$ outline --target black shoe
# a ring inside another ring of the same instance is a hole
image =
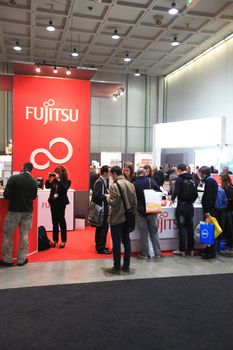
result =
[[[50,245],[51,248],[55,248],[57,244],[57,242],[51,242]]]
[[[60,249],[65,248],[65,243],[61,243],[59,246]]]
[[[98,251],[98,254],[111,254],[111,251],[110,251],[106,249],[105,249],[101,251]]]
[[[24,262],[16,264],[18,265],[16,266],[23,266],[27,264],[28,263],[28,259],[26,258]]]
[[[208,254],[205,255],[204,256],[203,254],[202,259],[206,260],[215,259],[216,257],[216,255]]]
[[[130,268],[128,267],[122,266],[121,268],[121,272],[122,271],[126,273],[130,273]]]
[[[2,260],[0,260],[0,267],[12,267],[13,265],[13,263],[9,263]]]
[[[114,267],[110,268],[106,268],[105,271],[111,274],[120,275],[121,274],[121,270],[119,269],[117,269]]]

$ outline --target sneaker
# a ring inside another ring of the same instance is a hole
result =
[[[25,262],[19,263],[18,262],[17,266],[23,266],[27,264],[28,263],[28,259],[27,258],[23,261]]]
[[[139,259],[148,259],[148,256],[147,256],[140,254],[138,256]]]
[[[195,251],[193,250],[192,249],[189,253],[191,257],[194,257],[195,255]]]
[[[130,268],[128,267],[122,266],[121,268],[121,272],[122,271],[126,273],[130,273]]]
[[[0,267],[12,267],[13,265],[13,263],[9,263],[2,260],[0,260]]]
[[[114,267],[110,268],[106,268],[105,272],[106,270],[106,272],[111,274],[120,275],[121,274],[121,270],[119,269],[117,269]]]
[[[181,251],[178,249],[171,252],[175,255],[176,255],[180,256],[185,257],[185,252],[183,251]]]

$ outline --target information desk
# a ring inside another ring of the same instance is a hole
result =
[[[161,251],[178,249],[178,228],[176,223],[175,214],[175,207],[170,207],[166,206],[168,207],[163,207],[163,213],[158,215],[158,229]],[[136,224],[135,230],[130,233],[131,241],[131,247],[133,252],[137,252],[140,251],[139,234],[139,230]],[[194,229],[198,223],[199,224],[202,219],[203,221],[203,211],[201,205],[194,205]],[[150,246],[150,241],[149,244]],[[150,250],[151,252],[151,247]]]
[[[50,189],[44,189],[42,190],[38,190],[38,226],[43,226],[45,227],[47,231],[52,231],[52,224],[50,208],[48,201],[48,200],[50,193]],[[74,230],[74,194],[75,190],[69,189],[67,194],[70,204],[66,205],[65,215],[67,226],[67,230]]]
[[[28,255],[31,255],[38,252],[38,241],[37,236],[38,238],[37,229],[37,199],[33,201],[34,205],[33,219],[32,222],[32,228],[29,232],[28,238],[29,240],[29,244]],[[6,212],[7,214],[8,206],[8,201],[0,197],[0,259],[2,259],[2,251],[3,223]],[[17,253],[19,244],[20,234],[18,226],[17,228],[14,237],[13,258],[16,259],[17,257]]]

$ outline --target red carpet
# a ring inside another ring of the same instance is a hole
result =
[[[44,262],[55,261],[72,260],[91,259],[112,258],[112,254],[110,255],[101,254],[97,254],[95,250],[95,228],[89,227],[83,230],[68,231],[67,236],[67,241],[65,249],[59,249],[58,247],[49,249],[41,252],[39,252],[33,255],[29,256],[29,262]],[[108,242],[107,246],[111,248],[110,239],[110,234],[108,234]],[[48,237],[52,240],[51,234],[52,233],[48,233]]]
[[[95,228],[91,227],[87,227],[84,231],[83,229],[72,231],[68,231],[67,236],[67,241],[65,249],[59,249],[58,247],[39,252],[33,255],[29,256],[29,262],[44,262],[57,261],[72,260],[95,259],[112,258],[112,254],[108,255],[96,253],[95,248]],[[111,247],[110,231],[107,239],[107,247]],[[167,256],[172,255],[171,252],[164,252],[162,254]],[[48,236],[52,241],[52,236],[51,232],[48,232]],[[137,256],[137,253],[133,253],[132,256]]]

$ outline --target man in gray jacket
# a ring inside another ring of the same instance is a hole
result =
[[[125,228],[126,217],[125,216],[125,210],[123,202],[120,191],[118,186],[120,186],[121,191],[124,198],[127,209],[132,208],[136,212],[137,202],[135,190],[134,186],[128,181],[125,178],[122,174],[122,169],[118,166],[113,166],[111,169],[111,174],[114,182],[110,188],[110,192],[109,195],[106,195],[108,202],[110,206],[109,218],[109,222],[111,226],[111,234],[113,245],[113,254],[114,266],[105,270],[109,273],[116,274],[120,274],[121,271],[128,273],[130,270],[129,265],[130,267],[131,244],[129,234]],[[124,259],[123,266],[121,266],[121,241],[124,246]]]
[[[20,230],[20,243],[18,253],[18,266],[22,266],[28,263],[27,257],[28,247],[28,232],[32,226],[33,201],[37,195],[37,184],[36,180],[32,178],[31,173],[33,167],[32,163],[28,162],[24,164],[21,174],[13,175],[8,180],[4,193],[4,198],[9,200],[9,204],[8,211],[5,217],[3,227],[3,237],[2,250],[3,260],[0,261],[0,267],[9,267],[13,266],[12,260],[13,238],[16,228],[19,224]]]

